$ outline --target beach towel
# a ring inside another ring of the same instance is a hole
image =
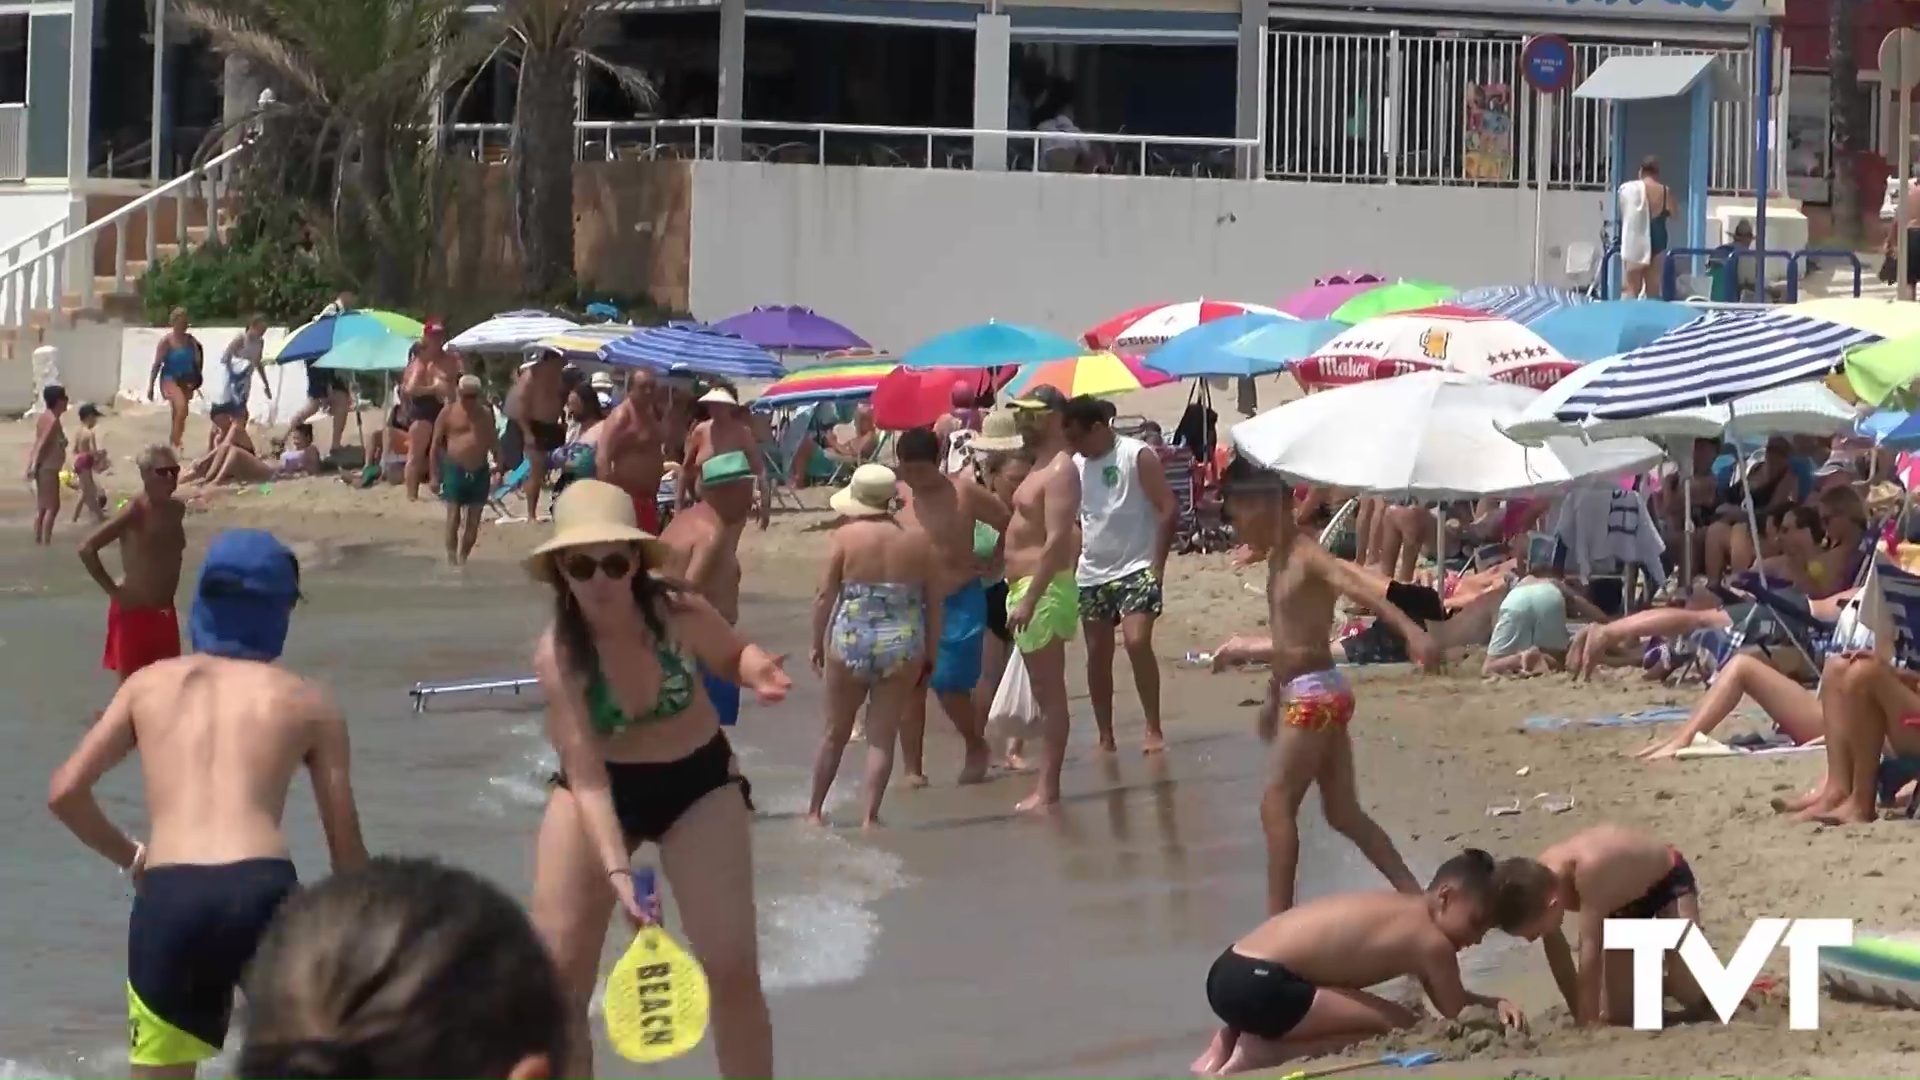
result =
[[[1529,717],[1522,722],[1525,729],[1536,731],[1551,731],[1574,727],[1617,727],[1640,726],[1685,721],[1692,711],[1684,707],[1659,707],[1632,712],[1585,719],[1550,716]]]
[[[1651,262],[1651,224],[1646,187],[1642,180],[1634,179],[1621,184],[1617,191],[1617,207],[1620,231],[1620,258],[1623,266],[1635,267],[1646,266]]]
[[[1741,745],[1741,740],[1737,739],[1732,742],[1723,742],[1703,734],[1696,734],[1689,745],[1675,753],[1676,760],[1692,760],[1710,758],[1774,756],[1824,751],[1823,739],[1802,745],[1795,745],[1789,742],[1762,741],[1756,746]]]

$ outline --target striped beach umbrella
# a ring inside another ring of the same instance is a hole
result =
[[[1002,390],[1007,398],[1016,398],[1040,386],[1051,386],[1070,397],[1084,395],[1103,396],[1119,394],[1176,381],[1174,376],[1144,366],[1138,358],[1107,352],[1101,352],[1067,359],[1041,362],[1022,366]]]
[[[514,353],[540,340],[576,329],[578,325],[571,320],[536,311],[520,311],[495,315],[463,331],[448,342],[447,347],[455,351],[480,353],[493,352]]]
[[[693,322],[646,328],[606,344],[599,351],[599,360],[620,366],[652,368],[663,373],[676,372],[730,379],[776,379],[786,374],[786,369],[768,352],[735,335]]]
[[[1597,419],[1627,419],[1724,402],[1778,386],[1822,378],[1834,370],[1848,348],[1881,340],[1877,333],[1779,310],[1710,312],[1621,357],[1569,399],[1556,414],[1562,421],[1581,422]]]
[[[827,400],[859,399],[871,396],[881,380],[898,366],[891,357],[881,354],[870,354],[862,357],[848,358],[794,371],[766,388],[754,401],[755,406],[768,408],[809,403]]]
[[[578,326],[529,343],[526,347],[530,349],[550,350],[558,353],[568,362],[599,362],[600,350],[612,342],[630,336],[643,328],[628,324],[607,323]]]
[[[1199,326],[1220,319],[1249,314],[1261,314],[1276,317],[1290,317],[1275,309],[1261,305],[1204,299],[1151,304],[1122,313],[1085,332],[1083,339],[1095,349],[1143,349],[1158,345]]]
[[[1479,310],[1526,325],[1531,325],[1536,319],[1560,309],[1590,302],[1584,294],[1557,287],[1540,285],[1510,285],[1481,287],[1463,292],[1447,301],[1455,305]]]

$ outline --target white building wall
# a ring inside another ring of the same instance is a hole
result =
[[[840,167],[704,161],[695,163],[688,290],[693,315],[709,321],[762,303],[801,303],[845,323],[879,346],[899,351],[940,332],[991,318],[1031,324],[1074,335],[1134,305],[1199,296],[1270,303],[1330,272],[1363,270],[1469,286],[1529,282],[1533,268],[1534,193],[1515,189],[1320,184]],[[1544,231],[1550,282],[1562,282],[1564,245],[1577,239],[1596,243],[1603,207],[1595,193],[1549,192]]]

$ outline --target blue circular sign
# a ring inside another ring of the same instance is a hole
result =
[[[1537,91],[1544,94],[1555,94],[1565,89],[1573,76],[1573,59],[1570,45],[1565,38],[1555,35],[1534,35],[1526,40],[1522,54],[1522,70],[1525,80]]]

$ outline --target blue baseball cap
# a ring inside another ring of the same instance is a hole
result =
[[[293,608],[299,597],[299,569],[296,557],[283,543],[266,531],[246,529],[224,532],[213,540],[202,567],[189,622],[190,641],[195,652],[240,659],[273,661],[283,652]]]

